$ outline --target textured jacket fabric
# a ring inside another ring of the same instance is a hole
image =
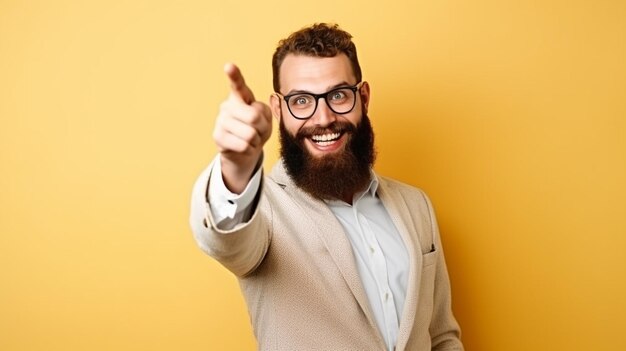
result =
[[[259,350],[385,350],[385,344],[377,328],[357,270],[351,245],[340,223],[324,202],[309,195],[296,186],[286,173],[280,161],[264,179],[253,216],[247,223],[226,231],[218,229],[214,222],[206,197],[210,171],[206,170],[199,178],[194,187],[190,220],[195,238],[201,249],[237,276],[248,308]],[[410,258],[410,270],[405,305],[401,318],[396,350],[464,350],[460,340],[460,330],[451,310],[450,285],[437,225],[430,201],[421,190],[384,177],[379,177],[380,184],[377,193],[405,242]]]

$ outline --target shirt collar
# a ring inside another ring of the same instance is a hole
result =
[[[371,196],[376,197],[377,190],[379,185],[379,181],[377,176],[372,169],[371,171],[370,169],[370,177],[371,179],[370,184],[367,190],[365,191],[369,191]]]

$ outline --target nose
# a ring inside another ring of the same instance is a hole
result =
[[[315,124],[316,126],[325,127],[331,124],[336,121],[336,116],[334,112],[330,109],[325,98],[320,97],[318,101],[318,105],[316,110],[314,114],[311,118],[311,122]]]

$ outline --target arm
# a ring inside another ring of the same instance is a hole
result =
[[[270,241],[270,233],[267,222],[263,220],[254,200],[247,208],[234,210],[233,218],[226,217],[219,219],[227,211],[214,211],[207,195],[213,185],[211,180],[215,162],[204,170],[195,183],[192,194],[190,218],[190,223],[196,242],[203,251],[218,261],[237,276],[245,276],[255,269],[263,259]],[[253,200],[258,199],[261,195],[262,182],[260,181],[259,188],[254,190]],[[257,171],[259,178],[262,173],[261,169]]]
[[[432,346],[432,350],[444,351],[445,350],[464,350],[462,343],[460,339],[461,335],[460,327],[455,318],[452,311],[451,300],[451,288],[441,240],[437,222],[432,205],[428,197],[424,194],[430,216],[430,220],[435,240],[435,247],[439,252],[437,257],[435,277],[433,312],[429,330],[431,335]]]
[[[451,306],[451,299],[450,284],[442,246],[438,235],[437,246],[439,252],[435,282],[435,286],[433,312],[430,329],[432,344],[432,350],[436,350],[440,351],[447,350],[464,350],[460,339],[461,335],[460,327],[453,314]]]
[[[249,221],[256,207],[255,199],[258,199],[263,171],[261,167],[262,160],[259,161],[253,175],[243,191],[239,194],[232,193],[226,186],[222,175],[220,158],[218,155],[209,167],[211,168],[208,189],[206,193],[213,221],[219,229],[224,230],[232,229]]]
[[[224,67],[231,84],[231,93],[221,106],[213,135],[216,144],[220,152],[218,160],[203,172],[196,182],[192,195],[190,222],[195,238],[202,250],[217,260],[236,275],[243,276],[254,270],[261,262],[269,245],[269,231],[266,223],[262,219],[256,204],[261,196],[262,187],[260,166],[263,146],[271,134],[271,114],[268,106],[255,100],[251,91],[246,85],[239,69],[231,63]],[[242,200],[242,204],[237,204],[234,200]]]

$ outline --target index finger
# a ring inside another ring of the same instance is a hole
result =
[[[243,76],[239,68],[235,64],[231,63],[227,63],[224,67],[224,71],[227,75],[230,81],[231,91],[248,104],[250,104],[255,101],[254,96],[252,92],[246,84]]]

